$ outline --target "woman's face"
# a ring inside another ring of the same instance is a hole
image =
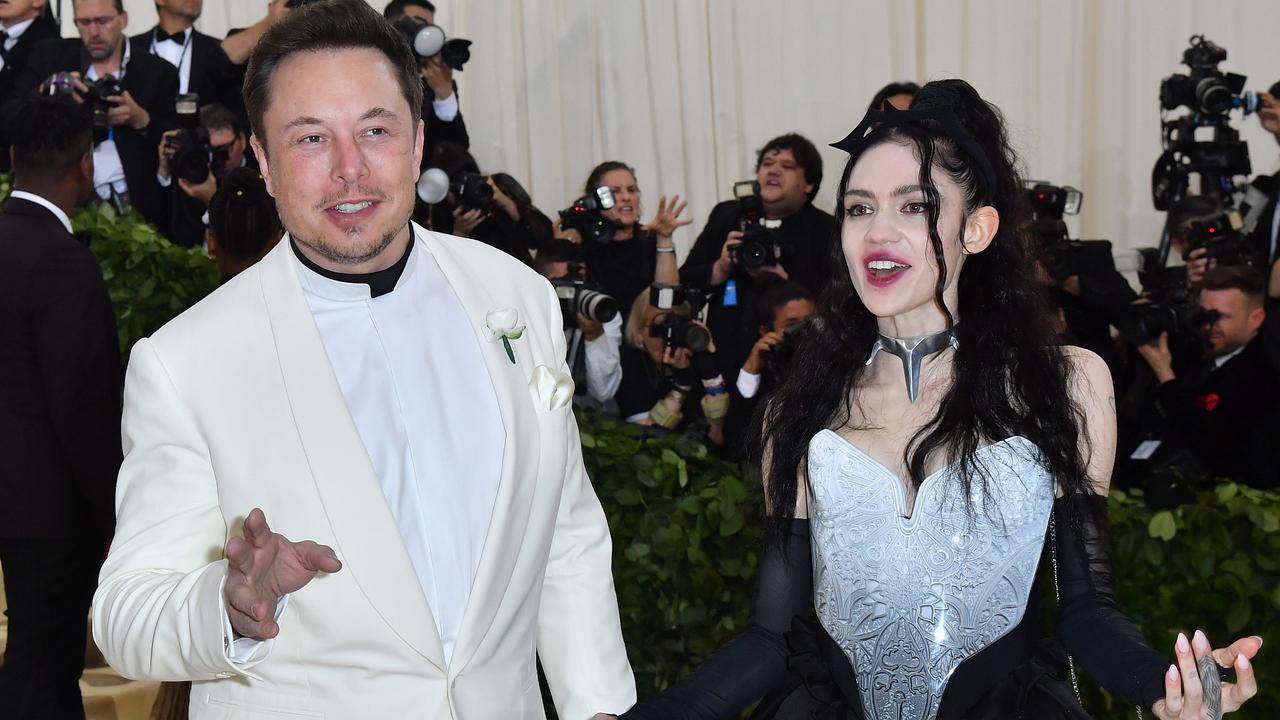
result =
[[[861,155],[853,169],[841,199],[845,214],[841,229],[842,248],[853,286],[866,307],[881,320],[881,330],[902,337],[928,334],[945,329],[945,318],[933,302],[938,271],[929,236],[928,206],[919,179],[920,164],[911,146],[887,141],[870,148]],[[948,276],[943,295],[949,310],[956,316],[956,280],[964,260],[959,235],[964,210],[962,189],[944,172],[936,169],[931,175],[941,201],[938,224]]]
[[[640,193],[634,176],[630,171],[623,169],[616,169],[605,173],[600,179],[599,185],[610,187],[614,195],[615,203],[614,207],[601,213],[606,218],[628,227],[639,220]]]

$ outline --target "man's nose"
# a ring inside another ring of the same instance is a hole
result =
[[[350,183],[365,178],[368,173],[368,165],[359,146],[352,138],[339,136],[333,139],[334,151],[332,169],[332,173],[335,179]]]

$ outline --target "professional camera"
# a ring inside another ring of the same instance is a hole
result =
[[[604,217],[599,211],[611,209],[615,206],[615,199],[611,187],[599,186],[592,193],[577,199],[569,208],[562,210],[558,213],[563,228],[577,230],[585,240],[590,239],[602,244],[612,241],[615,232],[618,228],[617,223]]]
[[[1041,180],[1028,180],[1025,184],[1028,201],[1033,213],[1032,231],[1040,240],[1045,267],[1057,283],[1073,276],[1092,276],[1111,275],[1116,273],[1111,243],[1106,240],[1071,240],[1064,215],[1077,215],[1082,207],[1083,192],[1069,186],[1056,186]]]
[[[443,29],[416,16],[406,15],[393,24],[400,31],[417,57],[421,61],[439,54],[444,63],[455,70],[462,71],[464,65],[470,58],[470,47],[473,41],[456,38],[447,40]]]
[[[224,174],[229,161],[229,151],[225,148],[216,149],[212,147],[208,130],[202,126],[192,129],[182,129],[175,135],[165,139],[166,146],[174,149],[174,154],[170,162],[170,169],[174,176],[193,184],[201,184],[207,180],[211,172],[217,175]]]
[[[486,177],[477,173],[463,172],[450,181],[449,190],[455,195],[455,207],[478,210],[483,214],[487,214],[493,201],[494,192]]]
[[[1206,249],[1205,258],[1216,260],[1219,266],[1255,265],[1253,251],[1242,232],[1243,220],[1238,211],[1228,208],[1211,216],[1191,221],[1184,229],[1178,229],[1174,231],[1181,239],[1184,245],[1184,262],[1191,252],[1202,247]]]
[[[694,322],[694,318],[699,313],[706,302],[705,294],[697,290],[678,285],[664,285],[655,283],[650,288],[650,304],[654,307],[667,311],[657,317],[649,327],[649,337],[663,339],[666,346],[674,351],[683,348],[687,348],[696,353],[705,351],[710,346],[711,336],[708,330]],[[676,306],[685,305],[690,308],[690,315],[684,315],[672,311]]]
[[[1225,205],[1234,205],[1235,177],[1251,174],[1251,167],[1247,145],[1239,139],[1239,132],[1229,126],[1229,111],[1239,107],[1245,115],[1258,108],[1259,94],[1242,92],[1246,76],[1219,71],[1218,64],[1227,58],[1226,50],[1196,34],[1190,40],[1191,47],[1184,51],[1183,62],[1190,67],[1190,74],[1174,74],[1162,80],[1160,92],[1162,114],[1184,106],[1192,112],[1181,117],[1162,121],[1163,152],[1154,167],[1152,177],[1153,202],[1157,210],[1166,211],[1187,194],[1190,174],[1197,173],[1200,179],[1200,194],[1218,198]],[[1196,140],[1196,132],[1201,128],[1212,128],[1212,140]]]
[[[753,269],[778,264],[790,251],[790,245],[772,228],[765,226],[766,220],[763,213],[763,204],[759,194],[759,184],[754,181],[742,181],[734,184],[733,192],[741,207],[740,229],[743,234],[740,244],[729,249],[730,260],[737,266],[747,269]]]
[[[106,98],[122,95],[123,89],[119,80],[111,75],[107,75],[94,82],[81,77],[81,81],[89,90],[82,98],[86,106],[90,109],[93,119],[93,140],[95,144],[103,142],[110,137],[110,126],[107,116],[108,111],[115,105]],[[49,77],[41,86],[41,93],[48,95],[64,95],[73,96],[76,92],[74,74],[67,72],[60,72]]]
[[[577,327],[577,315],[581,314],[598,323],[606,323],[618,315],[618,306],[616,300],[601,291],[599,286],[586,282],[582,263],[570,263],[568,275],[550,281],[559,300],[565,330]]]
[[[1133,345],[1143,345],[1154,341],[1163,333],[1167,333],[1172,337],[1193,335],[1205,325],[1214,322],[1219,316],[1216,311],[1206,311],[1199,304],[1195,293],[1185,282],[1173,279],[1166,268],[1158,250],[1153,248],[1139,249],[1142,265],[1138,276],[1148,298],[1148,302],[1129,305],[1126,319],[1117,325],[1121,337]]]

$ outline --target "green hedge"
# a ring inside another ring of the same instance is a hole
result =
[[[125,360],[135,341],[150,334],[216,288],[218,280],[216,265],[201,248],[183,248],[173,245],[134,211],[123,217],[118,217],[107,203],[97,202],[71,214],[72,227],[77,235],[88,240],[89,247],[99,259],[116,315],[120,349]],[[0,204],[8,197],[12,183],[12,174],[0,175]]]

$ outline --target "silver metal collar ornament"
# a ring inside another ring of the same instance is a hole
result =
[[[897,356],[902,362],[910,401],[914,403],[917,399],[919,390],[920,374],[923,358],[938,353],[947,347],[958,348],[959,345],[952,328],[935,334],[905,338],[894,338],[880,333],[865,364],[869,367],[878,353],[883,350]]]

